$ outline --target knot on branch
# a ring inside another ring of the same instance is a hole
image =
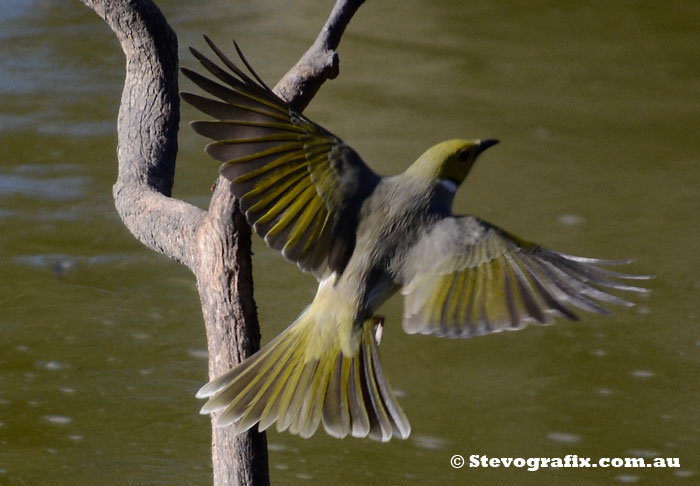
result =
[[[324,58],[324,73],[327,79],[332,79],[336,78],[339,74],[340,68],[340,61],[338,53],[334,50],[332,51],[325,51],[321,54]]]

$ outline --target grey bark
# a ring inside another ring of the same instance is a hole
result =
[[[126,56],[126,76],[118,119],[118,177],[113,189],[116,208],[125,225],[144,245],[187,266],[195,275],[203,312],[209,352],[209,374],[212,378],[220,375],[259,349],[260,335],[253,293],[251,250],[251,232],[225,179],[220,178],[207,211],[170,197],[175,174],[179,112],[177,39],[162,13],[151,0],[80,0],[103,18],[116,35]],[[338,56],[336,50],[346,26],[364,0],[337,0],[329,18],[315,42],[296,64],[276,85],[275,91],[298,111],[303,111],[325,80],[338,76]],[[237,436],[228,428],[214,428],[212,436],[212,458],[215,485],[269,485],[266,435],[253,430]]]

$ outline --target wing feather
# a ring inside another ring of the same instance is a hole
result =
[[[190,49],[210,77],[183,67],[182,73],[212,98],[191,93],[182,93],[183,99],[214,120],[191,122],[194,131],[213,140],[206,148],[207,154],[222,163],[220,173],[232,182],[232,192],[241,200],[241,207],[254,230],[273,248],[281,251],[285,257],[297,263],[303,270],[312,272],[321,280],[332,270],[341,274],[354,248],[353,240],[338,246],[329,243],[354,230],[340,225],[355,225],[362,202],[373,190],[380,178],[367,167],[357,154],[334,135],[293,110],[266,85],[250,66],[237,45],[236,50],[241,61],[252,76],[247,74],[206,37],[205,38],[219,62],[214,61],[195,49]]]
[[[572,308],[602,314],[611,313],[602,304],[632,306],[631,302],[609,291],[647,293],[646,289],[626,284],[619,280],[644,279],[650,277],[628,274],[602,267],[625,264],[629,260],[608,260],[580,257],[559,253],[519,239],[490,224],[470,216],[444,218],[424,234],[408,253],[401,278],[402,292],[405,296],[403,328],[407,332],[452,337],[467,337],[523,327],[529,322],[544,324],[551,323],[550,314],[561,315],[572,320],[578,319]],[[435,248],[441,248],[442,255],[435,257]]]

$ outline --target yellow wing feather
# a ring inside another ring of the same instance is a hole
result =
[[[402,278],[402,292],[405,296],[403,327],[407,333],[420,333],[451,337],[466,337],[511,329],[519,329],[529,322],[545,324],[550,322],[549,314],[562,315],[573,320],[578,319],[572,307],[592,312],[609,313],[599,302],[631,306],[629,301],[609,293],[609,289],[645,293],[646,289],[624,284],[620,280],[649,278],[612,271],[605,267],[629,262],[584,258],[558,253],[519,239],[496,227],[473,217],[446,217],[424,234],[407,257]],[[443,254],[437,257],[432,253],[434,248],[443,248]]]
[[[207,145],[207,153],[213,158],[222,162],[221,174],[232,182],[232,190],[240,200],[242,209],[253,228],[271,247],[281,251],[285,257],[297,263],[303,270],[312,272],[321,280],[329,271],[342,272],[353,250],[352,243],[330,245],[338,234],[352,229],[339,227],[341,221],[357,221],[346,212],[359,211],[360,201],[369,195],[379,179],[349,147],[331,133],[290,109],[288,105],[270,90],[250,68],[238,50],[239,56],[253,76],[248,76],[207,39],[209,45],[223,66],[219,65],[194,49],[193,54],[215,80],[183,67],[182,72],[214,99],[190,93],[182,93],[183,99],[216,120],[192,122],[193,130],[215,141]],[[356,184],[353,178],[362,180],[363,184]]]

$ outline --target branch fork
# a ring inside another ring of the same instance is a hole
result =
[[[219,178],[207,211],[171,197],[175,174],[179,112],[177,37],[156,5],[150,0],[80,0],[105,20],[115,33],[126,56],[126,76],[118,119],[118,177],[113,189],[116,209],[127,228],[146,246],[187,266],[196,277],[206,328],[209,353],[209,373],[211,377],[220,375],[259,349],[260,335],[253,293],[251,252],[251,232],[226,179]],[[274,91],[296,111],[301,112],[326,80],[335,78],[339,72],[338,46],[347,25],[364,0],[337,0],[327,21],[313,44],[276,85]],[[212,450],[215,485],[269,485],[266,435],[253,430],[236,436],[230,428],[214,428]]]

